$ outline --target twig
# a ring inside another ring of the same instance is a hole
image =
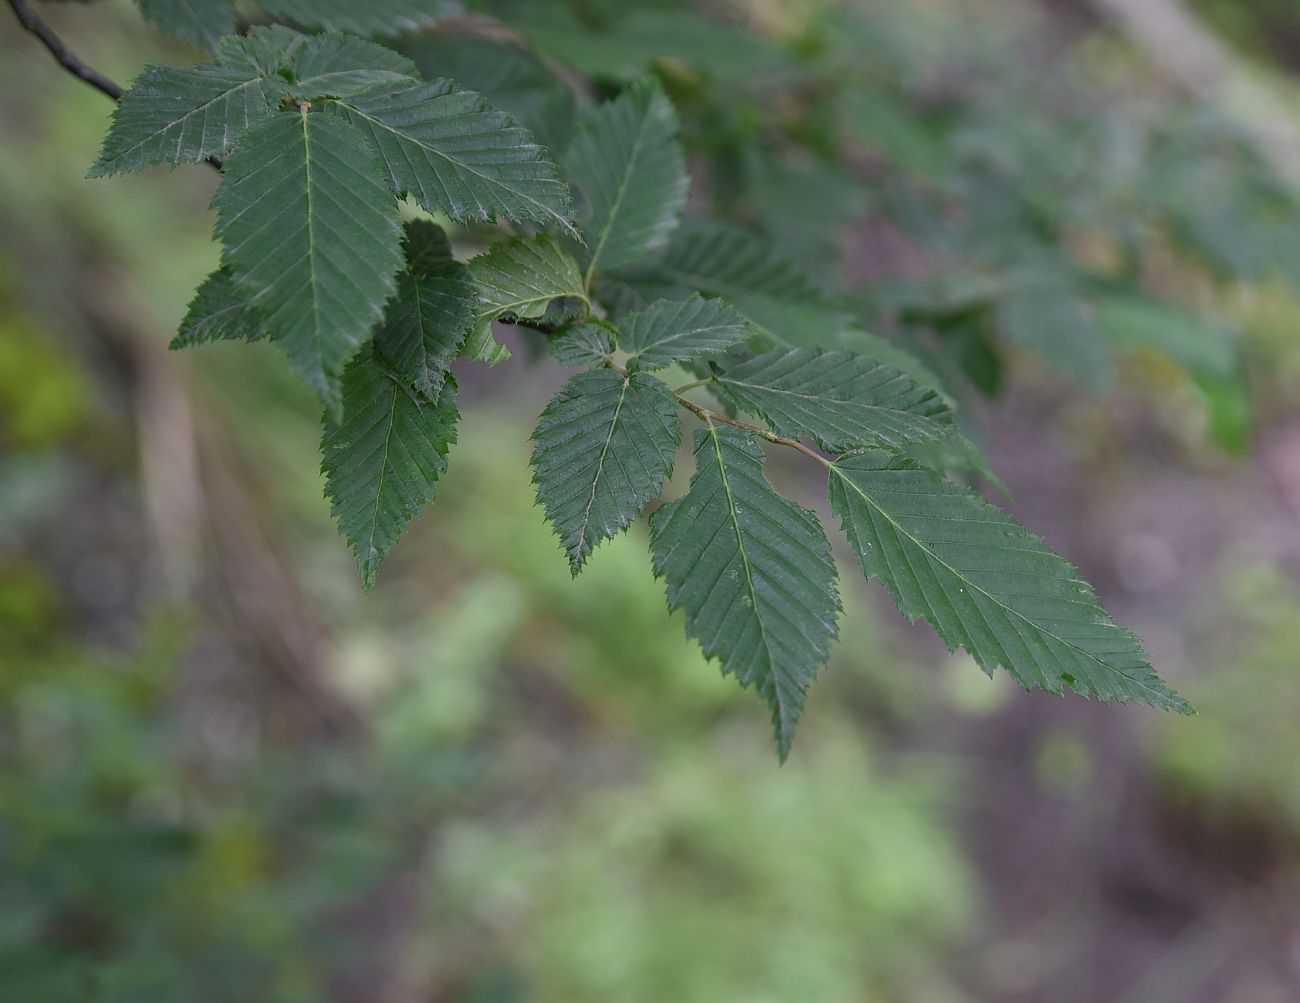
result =
[[[123,89],[113,81],[90,67],[73,54],[47,24],[34,13],[25,0],[7,0],[22,27],[37,38],[61,65],[71,73],[116,101],[122,97]]]
[[[26,0],[7,0],[21,26],[40,41],[60,65],[76,77],[115,101],[122,99],[124,91],[122,87],[84,62],[71,51],[60,38],[31,8]],[[206,162],[220,173],[223,167],[223,161],[215,155],[208,158]]]

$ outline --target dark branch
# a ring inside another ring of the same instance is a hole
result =
[[[81,80],[116,101],[120,100],[124,92],[121,86],[89,66],[68,49],[59,37],[31,8],[26,0],[7,0],[21,26],[40,41],[60,65]],[[224,164],[220,157],[212,156],[205,161],[220,173]]]
[[[20,24],[40,41],[61,65],[71,73],[116,101],[122,97],[123,90],[118,84],[93,69],[83,62],[65,46],[61,39],[31,9],[25,0],[7,0]]]

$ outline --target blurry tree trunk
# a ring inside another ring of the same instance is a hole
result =
[[[1216,104],[1233,117],[1260,154],[1287,183],[1300,190],[1300,124],[1280,97],[1254,76],[1235,54],[1187,8],[1182,0],[1089,0],[1093,7],[1119,27],[1139,47],[1157,62],[1175,81],[1205,101]]]

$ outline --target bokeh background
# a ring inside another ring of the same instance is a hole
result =
[[[650,574],[642,526],[601,549],[576,582],[533,501],[526,464],[531,422],[565,376],[511,334],[509,364],[464,367],[461,437],[435,504],[391,556],[367,597],[320,493],[318,406],[266,344],[166,351],[193,287],[216,265],[206,169],[84,181],[111,108],[0,15],[0,998],[25,1003],[91,1000],[271,1003],[832,1003],[1009,1001],[1067,1003],[1286,1003],[1300,998],[1300,142],[1300,9],[1292,0],[736,1],[683,12],[673,4],[514,5],[534,45],[604,84],[657,71],[681,106],[697,170],[696,201],[770,233],[809,270],[842,289],[871,328],[918,351],[960,401],[1022,519],[1080,567],[1118,618],[1142,633],[1161,672],[1200,708],[1192,720],[1021,691],[909,625],[843,561],[844,637],[811,699],[790,762],[778,768],[762,706],[700,657]],[[125,82],[145,64],[200,58],[144,26],[126,0],[42,6],[86,60]],[[515,82],[500,55],[442,39],[434,50],[505,104]],[[790,495],[819,506],[816,476],[776,455],[770,473]]]

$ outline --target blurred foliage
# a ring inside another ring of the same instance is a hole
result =
[[[954,974],[966,945],[994,936],[982,861],[957,827],[969,806],[1011,797],[1008,788],[973,789],[972,733],[1007,707],[1007,691],[956,658],[941,673],[850,595],[842,643],[796,756],[778,772],[761,721],[667,618],[637,530],[607,546],[576,583],[531,500],[522,431],[555,379],[545,367],[501,379],[494,397],[467,378],[465,431],[437,510],[393,561],[382,597],[363,601],[320,496],[311,401],[263,346],[208,347],[193,376],[174,358],[163,362],[193,397],[206,459],[237,463],[321,634],[318,671],[362,725],[344,737],[301,724],[303,698],[253,643],[249,609],[282,599],[264,584],[246,606],[209,581],[189,597],[161,582],[150,543],[136,399],[112,332],[160,357],[191,288],[214,264],[205,214],[211,179],[163,172],[115,182],[111,197],[81,184],[108,109],[6,24],[1,31],[0,186],[23,195],[0,203],[0,999],[29,1001],[480,1001],[972,1000],[992,997]],[[1061,40],[1017,3],[975,19],[959,4],[750,3],[706,19],[681,3],[514,3],[515,22],[540,53],[595,77],[576,91],[546,62],[501,38],[409,40],[412,56],[486,92],[561,146],[579,104],[652,67],[683,109],[705,199],[837,283],[864,323],[922,354],[955,394],[994,393],[1039,358],[1101,393],[1136,382],[1144,402],[1240,453],[1260,425],[1287,415],[1299,386],[1296,208],[1222,119],[1173,97],[1110,37]],[[1175,821],[1248,858],[1265,838],[1271,860],[1294,869],[1299,826],[1300,593],[1289,573],[1267,562],[1206,588],[1185,679],[1201,717],[1157,723],[1150,765]],[[116,4],[58,10],[79,50],[125,80],[144,62],[184,62]],[[1015,754],[1044,790],[1080,799],[1121,797],[1096,787],[1107,743],[1065,728]],[[1292,9],[1201,0],[1196,6],[1253,53]],[[241,561],[214,542],[224,511],[198,513],[206,562]],[[854,253],[855,225],[876,235],[875,249]],[[1020,851],[1020,829],[997,836]]]

